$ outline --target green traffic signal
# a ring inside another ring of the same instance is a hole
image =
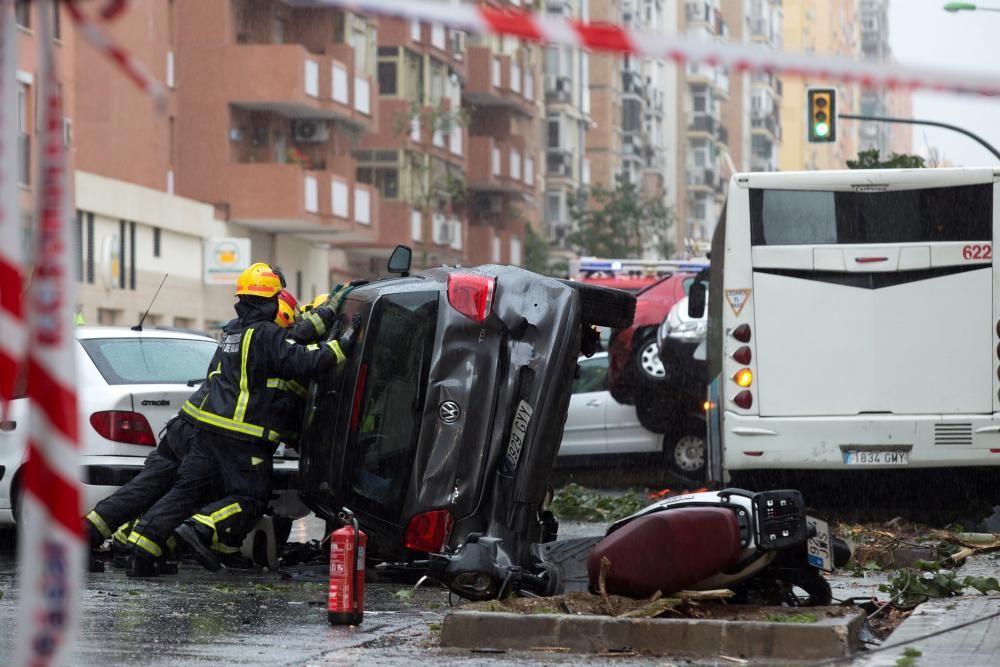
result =
[[[810,143],[831,143],[836,141],[836,88],[808,88],[806,92],[807,96],[807,115],[808,129],[807,138]]]

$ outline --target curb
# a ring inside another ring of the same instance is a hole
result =
[[[530,615],[488,612],[452,612],[445,617],[441,634],[441,646],[475,649],[525,650],[556,647],[578,652],[632,651],[682,657],[700,657],[726,655],[748,659],[759,658],[807,660],[851,655],[859,646],[858,636],[865,616],[859,611],[854,614],[831,618],[822,618],[809,624],[707,619],[650,619],[620,618],[590,615],[537,614]]]

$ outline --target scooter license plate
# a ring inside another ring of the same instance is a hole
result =
[[[807,542],[807,556],[809,564],[813,567],[831,573],[834,569],[832,554],[832,538],[828,522],[807,515],[806,520],[808,526],[814,534]]]

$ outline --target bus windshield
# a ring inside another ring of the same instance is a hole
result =
[[[960,241],[989,241],[992,237],[992,217],[993,195],[991,184],[875,192],[750,189],[751,244],[755,246],[837,244],[882,244]]]

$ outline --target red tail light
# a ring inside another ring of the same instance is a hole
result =
[[[139,413],[128,411],[103,411],[93,413],[90,417],[91,426],[103,437],[116,442],[148,446],[156,446],[156,439],[148,421],[145,416]]]
[[[752,394],[749,390],[745,390],[738,393],[734,396],[733,401],[740,408],[747,410],[751,408],[753,404],[753,398]]]
[[[453,524],[453,520],[448,510],[435,510],[414,515],[408,522],[404,537],[404,546],[411,550],[429,553],[437,553],[443,550],[450,536]]]
[[[742,346],[732,354],[732,358],[740,364],[743,365],[749,365],[752,358],[751,348],[748,346]]]
[[[735,328],[730,334],[738,341],[744,343],[748,343],[751,339],[751,330],[748,324],[744,323]]]
[[[448,284],[448,299],[451,306],[467,317],[475,321],[484,321],[491,311],[495,287],[495,279],[483,276],[456,273],[449,275]]]

